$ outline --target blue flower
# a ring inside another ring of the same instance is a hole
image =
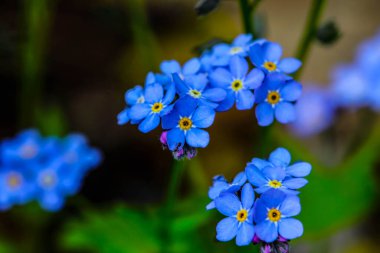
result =
[[[292,132],[299,136],[306,137],[311,136],[317,134],[321,132],[330,126],[333,122],[335,115],[336,105],[331,93],[327,90],[315,87],[311,88],[307,86],[309,88],[304,91],[302,95],[295,105],[296,113],[296,120],[290,125]]]
[[[209,197],[212,201],[207,205],[206,210],[210,210],[215,208],[215,202],[214,200],[222,194],[225,193],[235,193],[240,190],[242,186],[247,180],[245,172],[239,172],[235,177],[232,182],[233,183],[228,183],[224,176],[219,175],[214,177],[213,180],[213,184],[209,189],[208,195]]]
[[[217,240],[225,242],[225,241],[229,241],[236,237],[236,244],[239,246],[243,246],[247,245],[251,243],[255,233],[255,229],[253,223],[253,212],[252,208],[254,204],[255,197],[253,189],[250,184],[245,184],[242,190],[241,197],[241,202],[235,194],[229,193],[224,193],[219,197],[215,199],[216,207],[219,212],[228,217],[223,219],[218,223],[216,228],[217,234],[216,236]]]
[[[311,165],[306,162],[297,162],[291,165],[291,154],[284,148],[281,147],[274,150],[270,155],[268,161],[263,159],[253,158],[252,160],[247,166],[253,165],[260,170],[262,170],[267,167],[277,167],[284,168],[286,173],[286,177],[296,177],[294,178],[304,177],[310,174],[311,170]],[[246,176],[249,177],[249,175]]]
[[[303,226],[301,222],[291,217],[298,215],[301,210],[300,202],[298,196],[287,196],[284,192],[273,189],[266,192],[256,201],[254,209],[254,216],[256,224],[256,235],[262,240],[268,243],[274,242],[279,236],[289,240],[299,237],[303,234]]]
[[[117,117],[118,121],[118,124],[121,125],[128,123],[130,119],[128,114],[129,114],[130,107],[136,104],[141,104],[145,102],[144,93],[143,87],[142,87],[138,85],[133,88],[129,90],[125,93],[125,101],[127,105],[127,106],[123,111],[119,113]],[[138,121],[136,121],[131,123],[136,124],[140,122]]]
[[[260,169],[250,163],[245,169],[247,177],[250,183],[258,188],[254,189],[261,194],[271,189],[277,189],[285,193],[290,194],[298,194],[299,192],[294,190],[301,188],[309,182],[303,178],[293,178],[288,176],[284,167],[278,167],[268,166],[264,168]]]
[[[292,102],[296,101],[300,97],[302,90],[302,86],[297,82],[293,80],[286,80],[286,76],[279,74],[272,74],[267,76],[263,85],[256,90],[256,101],[258,104],[255,111],[259,126],[267,126],[271,124],[275,118],[281,123],[285,124],[294,121],[296,117],[295,109]]]
[[[185,97],[176,102],[175,106],[172,112],[163,117],[162,124],[163,129],[168,130],[167,137],[167,143],[170,150],[174,151],[179,148],[182,148],[185,143],[191,147],[198,148],[203,148],[207,146],[209,142],[209,133],[201,128],[207,128],[212,125],[215,117],[215,111],[211,108],[207,106],[199,106],[198,108],[196,101]]]
[[[225,90],[220,88],[211,88],[207,87],[208,82],[207,75],[202,74],[186,77],[182,80],[178,74],[174,74],[173,78],[176,85],[177,93],[182,97],[187,97],[196,101],[198,105],[202,105],[209,106],[213,108],[217,107],[219,102],[225,99],[226,95]]]
[[[145,133],[149,132],[157,127],[160,123],[160,118],[168,113],[172,110],[173,106],[171,103],[175,96],[175,89],[174,85],[170,85],[164,96],[164,90],[161,84],[157,83],[153,83],[145,87],[144,95],[145,101],[144,103],[136,104],[130,108],[129,112],[129,116],[131,120],[138,121],[140,122],[138,128],[141,132]]]
[[[261,85],[264,78],[264,73],[258,69],[253,69],[248,74],[249,67],[247,61],[243,58],[239,56],[233,56],[229,63],[229,71],[223,68],[219,68],[214,71],[210,74],[210,79],[212,84],[216,87],[224,88],[227,92],[227,97],[220,105],[217,109],[217,111],[225,111],[230,109],[236,101],[236,109],[243,110],[250,109],[254,106],[255,97],[252,90],[257,88]]]
[[[255,66],[263,70],[267,73],[275,72],[279,72],[283,73],[290,74],[294,72],[299,69],[302,64],[300,61],[294,58],[285,58],[281,60],[282,52],[282,48],[279,44],[271,42],[266,42],[262,43],[257,43],[251,46],[249,50],[249,55],[252,62]]]

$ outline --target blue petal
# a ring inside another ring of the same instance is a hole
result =
[[[295,177],[304,177],[310,174],[311,170],[311,166],[309,163],[303,162],[299,162],[287,167],[286,171],[288,175]]]
[[[256,192],[260,194],[261,194],[271,189],[273,189],[273,188],[267,185],[263,185],[255,189]]]
[[[267,181],[260,169],[253,165],[248,165],[245,169],[248,181],[255,186],[260,187],[258,186],[264,185],[268,182]]]
[[[218,102],[223,101],[226,97],[227,94],[225,90],[220,88],[208,88],[210,89],[206,89],[203,93],[203,97],[213,102]]]
[[[233,41],[232,44],[235,46],[245,46],[249,43],[251,42],[252,38],[252,34],[242,34],[238,35]]]
[[[294,239],[298,237],[302,236],[303,232],[303,226],[301,222],[295,219],[291,218],[286,218],[288,219],[283,219],[279,224],[279,232],[281,236],[287,239]]]
[[[255,89],[262,85],[263,82],[265,77],[264,73],[259,69],[253,69],[253,70],[249,72],[244,81],[244,85],[249,89]]]
[[[159,102],[163,97],[163,88],[161,84],[157,83],[152,83],[154,84],[147,85],[145,88],[145,95],[144,95],[146,103],[152,103]]]
[[[129,90],[125,93],[125,101],[128,105],[132,105],[136,104],[138,99],[142,96],[143,96],[143,88],[140,86],[138,85],[133,88]]]
[[[215,55],[219,55],[219,56],[228,54],[230,49],[230,46],[228,44],[224,43],[222,43],[215,45],[213,48],[213,52]]]
[[[193,124],[198,128],[207,128],[211,126],[213,124],[215,116],[215,112],[212,108],[205,106],[199,106],[195,111],[192,117]]]
[[[192,115],[197,106],[197,101],[188,96],[185,96],[177,100],[175,107],[178,112],[180,116],[184,117],[188,117]]]
[[[255,198],[255,196],[254,191],[250,183],[246,183],[243,188],[241,194],[242,205],[244,209],[249,210],[253,205]]]
[[[261,66],[264,62],[264,56],[262,48],[262,46],[258,44],[253,44],[249,49],[249,56],[253,64],[257,67],[261,67]]]
[[[257,224],[262,222],[266,220],[267,218],[268,212],[267,207],[264,202],[260,199],[257,199],[254,206],[254,219]]]
[[[131,120],[140,120],[146,117],[151,111],[151,106],[150,106],[147,104],[137,104],[133,106],[132,106],[129,111],[128,114]]]
[[[184,80],[182,80],[178,73],[176,73],[172,75],[175,86],[177,93],[181,96],[186,95],[189,90],[190,89]]]
[[[283,58],[278,65],[278,68],[283,72],[289,74],[293,73],[299,69],[301,67],[302,63],[302,62],[297,59],[293,58]]]
[[[284,75],[280,73],[272,73],[267,75],[265,80],[264,83],[267,89],[270,90],[279,90],[285,83],[287,79],[285,78],[288,78]]]
[[[261,195],[261,199],[265,204],[268,208],[278,208],[280,204],[284,201],[287,195],[283,192],[279,190],[275,189],[270,189]]]
[[[174,73],[178,73],[181,72],[181,67],[179,63],[177,61],[173,60],[166,60],[168,61],[164,61],[160,64],[160,68],[162,72],[168,75],[170,75]]]
[[[281,181],[285,178],[286,174],[285,169],[281,167],[267,167],[263,169],[262,170],[262,174],[267,178],[271,180],[276,180]]]
[[[243,172],[238,173],[235,177],[232,182],[232,184],[243,185],[247,180],[246,174],[245,171],[241,171]]]
[[[296,119],[296,112],[293,104],[286,102],[281,102],[276,106],[275,111],[275,116],[277,120],[281,123],[286,124],[292,122]]]
[[[236,244],[239,246],[245,246],[250,244],[251,243],[254,236],[255,230],[253,224],[247,223],[249,222],[244,222],[240,227],[237,233],[236,240]]]
[[[296,196],[288,196],[281,204],[279,209],[282,215],[286,217],[289,217],[297,215],[300,213],[301,209],[300,201],[298,197]]]
[[[186,141],[189,146],[196,148],[204,148],[208,145],[209,141],[209,135],[207,131],[201,129],[195,128],[193,128],[186,133]]]
[[[240,209],[241,205],[241,204],[238,198],[235,194],[229,193],[224,193],[219,197],[215,199],[215,202],[217,210],[221,213],[226,216],[235,216]]]
[[[256,227],[255,231],[257,236],[262,240],[268,243],[270,243],[276,240],[278,236],[278,232],[275,223],[266,220],[256,225]]]
[[[174,104],[170,105],[169,105],[163,108],[161,112],[159,113],[160,117],[164,116],[171,112],[173,110],[174,106]]]
[[[238,222],[236,218],[230,217],[226,217],[228,218],[225,218],[218,223],[216,228],[217,234],[216,236],[217,240],[225,242],[228,241],[232,240],[236,235],[238,230]]]
[[[179,128],[175,128],[169,131],[168,130],[167,139],[167,143],[170,150],[173,151],[177,149],[178,148],[180,148],[184,145],[185,139],[184,133]]]
[[[281,148],[278,148],[271,153],[269,159],[270,162],[277,166],[285,166],[289,165],[291,160],[291,156],[289,152],[285,148],[279,147]]]
[[[260,126],[267,126],[271,124],[273,122],[274,118],[274,113],[273,109],[271,105],[267,103],[262,103],[258,105],[257,106],[255,112],[256,113],[256,117]]]
[[[297,189],[301,188],[307,184],[309,182],[306,179],[302,178],[292,178],[294,179],[289,179],[284,181],[283,184],[286,187],[290,189]]]
[[[211,210],[215,208],[215,203],[216,202],[212,201],[206,206],[206,210]]]
[[[154,83],[156,80],[155,76],[153,72],[149,72],[146,77],[145,80],[145,85],[148,85]]]
[[[222,111],[226,111],[232,108],[233,105],[235,101],[235,94],[231,89],[229,92],[228,90],[226,97],[219,105],[216,109],[216,111],[220,112]]]
[[[138,129],[142,132],[145,133],[147,133],[154,129],[158,126],[160,122],[160,118],[158,114],[157,113],[153,113],[153,114],[148,115],[139,125]]]
[[[188,76],[185,80],[189,87],[191,87],[199,91],[203,91],[207,85],[208,83],[208,79],[206,74],[197,74],[199,75]]]
[[[117,115],[118,125],[122,125],[128,123],[129,119],[128,113],[129,109],[130,108],[126,108]]]
[[[162,101],[163,104],[166,105],[167,105],[172,102],[176,94],[176,88],[174,84],[170,84],[167,88],[165,96]]]
[[[220,197],[219,196],[221,192],[229,187],[229,184],[227,182],[221,181],[217,181],[219,182],[214,182],[213,186],[209,188],[208,195],[210,199],[214,199],[218,197]]]
[[[230,87],[231,83],[233,80],[233,78],[230,72],[223,68],[218,68],[210,74],[209,79],[210,77],[210,81],[214,87],[225,88]]]
[[[64,199],[60,196],[58,195],[54,192],[48,192],[44,194],[43,195],[39,200],[40,205],[46,210],[51,211],[57,211],[62,208],[64,203]]]
[[[249,164],[251,164],[255,166],[259,169],[261,170],[262,169],[266,167],[270,167],[273,166],[271,163],[263,159],[255,158],[253,158]]]
[[[253,94],[250,90],[242,90],[237,93],[236,102],[236,108],[239,110],[247,110],[252,108],[254,104],[255,98]]]
[[[179,119],[180,119],[177,111],[175,110],[173,110],[173,111],[166,115],[162,118],[162,128],[165,129],[170,129],[174,128],[178,125]]]
[[[264,53],[264,57],[266,61],[274,62],[274,63],[278,62],[281,57],[282,53],[282,49],[280,45],[276,43],[271,42],[267,42],[262,45],[262,46]]]
[[[282,89],[280,91],[281,98],[285,100],[286,101],[291,101],[291,102],[295,101],[301,96],[302,90],[302,86],[301,84],[297,82],[292,80],[292,81],[286,83]]]
[[[230,63],[229,68],[230,66],[231,73],[234,79],[238,79],[242,80],[244,78],[248,71],[248,64],[245,59],[237,55],[231,57]]]
[[[267,99],[268,93],[268,88],[263,83],[263,85],[256,89],[255,92],[255,99],[257,104],[263,103]]]
[[[201,66],[200,62],[198,58],[193,58],[186,62],[183,67],[183,74],[186,75],[193,75],[200,71]]]

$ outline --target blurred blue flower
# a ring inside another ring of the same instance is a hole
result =
[[[303,91],[302,95],[295,105],[296,113],[296,120],[290,125],[292,132],[299,136],[306,137],[311,136],[317,134],[321,132],[330,126],[333,122],[335,116],[336,108],[335,100],[330,92],[321,88],[307,86],[307,88]]]
[[[249,51],[249,55],[252,62],[255,66],[261,69],[267,73],[275,72],[279,72],[289,74],[293,73],[301,67],[302,63],[298,59],[292,58],[287,58],[281,59],[282,53],[282,48],[279,44],[267,41],[263,43],[256,43],[250,47]]]
[[[256,101],[258,104],[255,111],[259,126],[266,126],[271,125],[275,117],[280,123],[286,124],[291,122],[295,120],[296,114],[294,106],[292,102],[294,102],[300,97],[302,90],[302,86],[297,82],[293,80],[286,80],[285,76],[281,74],[271,74],[266,77],[263,85],[256,90]]]
[[[232,182],[233,183],[228,183],[224,176],[220,175],[214,177],[213,180],[213,184],[209,189],[208,195],[209,197],[212,201],[207,205],[206,210],[210,210],[215,208],[215,202],[214,200],[222,194],[225,193],[235,193],[240,190],[242,186],[247,180],[245,172],[239,172],[235,177]]]
[[[268,243],[274,242],[279,236],[289,240],[299,237],[303,234],[303,224],[298,220],[292,218],[300,213],[301,209],[299,198],[296,196],[288,196],[284,193],[276,189],[272,189],[262,194],[260,198],[256,201],[254,209],[254,217],[256,224],[256,235],[262,240]]]
[[[241,202],[235,194],[229,193],[224,193],[219,197],[215,199],[216,208],[219,212],[228,217],[220,221],[217,225],[216,229],[217,233],[216,238],[220,241],[229,241],[236,237],[236,244],[239,246],[243,246],[247,245],[251,243],[255,233],[255,229],[253,223],[253,212],[252,208],[254,204],[255,198],[254,190],[250,184],[245,184],[242,190],[241,195]]]
[[[145,100],[144,103],[136,104],[131,107],[128,114],[131,120],[138,121],[140,122],[138,128],[141,132],[145,133],[149,132],[157,127],[160,123],[160,118],[167,114],[171,111],[173,107],[172,102],[175,96],[175,88],[173,84],[169,87],[164,96],[164,89],[162,85],[158,83],[148,84],[145,88],[144,95]]]
[[[198,108],[196,101],[187,97],[184,97],[177,101],[172,112],[163,117],[162,124],[163,129],[168,130],[167,137],[167,143],[170,150],[173,151],[179,148],[182,148],[185,143],[194,148],[203,148],[207,146],[209,142],[209,133],[201,128],[207,128],[212,125],[215,117],[215,111],[211,108],[207,106],[199,106]]]
[[[243,58],[239,56],[233,56],[229,63],[229,70],[222,68],[218,68],[214,71],[210,73],[210,80],[213,86],[222,88],[227,91],[227,96],[225,100],[221,103],[217,109],[217,111],[225,111],[230,109],[236,101],[236,108],[240,110],[245,110],[250,109],[254,106],[255,97],[252,90],[258,88],[262,83],[264,79],[264,73],[258,69],[253,69],[248,74],[249,68],[247,61]]]
[[[215,109],[218,105],[218,103],[225,99],[226,95],[225,90],[220,88],[212,88],[208,87],[208,80],[206,75],[202,74],[185,77],[182,80],[178,74],[173,74],[173,78],[176,85],[177,93],[182,97],[187,97],[196,101],[199,106],[202,105],[209,106]]]

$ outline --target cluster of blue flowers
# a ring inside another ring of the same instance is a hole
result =
[[[144,133],[152,131],[161,124],[163,131],[161,138],[162,144],[173,152],[174,157],[178,159],[185,157],[192,158],[196,153],[196,148],[203,148],[208,145],[210,137],[206,129],[213,124],[216,112],[222,112],[231,109],[234,105],[239,110],[248,110],[253,108],[256,103],[255,113],[259,126],[267,126],[273,123],[274,119],[281,123],[286,124],[295,120],[295,113],[294,102],[301,96],[302,86],[288,75],[295,72],[302,64],[299,60],[292,58],[282,58],[282,49],[280,45],[263,39],[253,40],[251,35],[243,34],[235,38],[232,44],[221,43],[204,52],[199,58],[194,58],[188,61],[182,66],[175,60],[161,62],[160,68],[162,73],[149,73],[146,78],[144,87],[137,86],[127,91],[125,95],[126,108],[118,116],[118,124],[138,124],[138,129]]]
[[[365,107],[368,107],[377,112],[380,111],[380,50],[380,32],[372,38],[362,43],[357,50],[356,57],[352,63],[339,65],[332,72],[332,80],[330,85],[325,87],[313,87],[307,89],[296,105],[296,120],[292,125],[294,132],[301,136],[308,136],[320,133],[332,124],[337,111],[337,109],[354,110]]]
[[[261,251],[266,253],[275,252],[288,252],[288,241],[300,237],[303,233],[303,226],[301,222],[293,217],[299,214],[301,210],[300,202],[297,191],[308,183],[304,177],[310,174],[311,170],[311,164],[304,162],[298,162],[291,164],[291,155],[285,148],[277,148],[270,155],[268,160],[254,158],[247,165],[244,171],[239,173],[230,184],[223,176],[218,176],[214,177],[213,184],[209,190],[209,196],[212,201],[206,208],[209,210],[216,208],[219,212],[227,217],[220,221],[216,228],[217,235],[216,236],[217,240],[225,242],[236,238],[236,243],[239,247],[245,245],[262,243]]]
[[[89,170],[97,166],[101,161],[101,155],[98,150],[88,146],[87,141],[84,136],[77,134],[72,134],[62,139],[54,137],[43,138],[36,130],[26,130],[17,135],[15,138],[3,141],[0,145],[0,210],[6,210],[15,205],[22,205],[34,200],[37,200],[42,208],[49,211],[56,211],[62,208],[65,201],[65,197],[76,193],[79,189],[84,176]]]

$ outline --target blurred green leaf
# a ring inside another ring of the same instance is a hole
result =
[[[52,105],[48,107],[38,107],[36,111],[36,119],[37,125],[40,131],[45,135],[62,135],[66,133],[67,129],[67,127],[64,114],[60,107]]]
[[[276,136],[282,145],[290,150],[296,160],[301,159],[310,162],[313,166],[312,173],[307,177],[309,184],[302,191],[300,195],[303,210],[302,211],[299,218],[304,224],[306,237],[322,237],[332,233],[339,229],[346,227],[359,219],[363,216],[370,210],[374,203],[375,197],[375,180],[372,169],[378,157],[378,151],[380,147],[380,127],[374,127],[374,131],[353,156],[337,168],[327,168],[319,163],[314,157],[300,142],[288,135],[283,131],[276,131]]]

